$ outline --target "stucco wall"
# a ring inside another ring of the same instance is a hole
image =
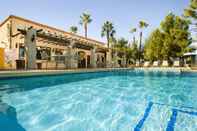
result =
[[[9,48],[9,46],[10,40],[9,42],[10,34],[9,29],[10,25],[10,21],[8,21],[4,23],[0,28],[0,47],[3,48]]]
[[[4,57],[4,66],[5,64],[4,68],[7,69],[13,68],[13,64],[12,64],[14,60],[12,59],[13,57],[13,55],[9,53],[12,52],[13,52],[11,46],[10,47],[11,41],[11,20],[6,20],[2,25],[1,23],[0,30],[0,48],[3,48],[4,50],[4,56],[0,56],[3,57]]]

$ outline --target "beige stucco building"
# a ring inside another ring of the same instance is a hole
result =
[[[58,69],[81,68],[89,68],[110,67],[111,59],[111,51],[106,46],[106,44],[92,39],[87,38],[58,29],[16,16],[11,15],[4,21],[0,25],[0,69]]]

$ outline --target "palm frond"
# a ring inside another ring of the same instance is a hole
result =
[[[137,30],[137,28],[133,28],[128,32],[133,33],[135,33]]]

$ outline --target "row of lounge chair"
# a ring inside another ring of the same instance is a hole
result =
[[[151,67],[149,66],[154,67],[160,67],[158,66],[165,67],[169,67],[169,65],[168,61],[163,61],[160,65],[160,62],[158,61],[154,61],[151,65],[151,62],[147,61],[145,61],[143,66],[146,67]],[[175,67],[180,67],[180,61],[174,61],[172,66]]]

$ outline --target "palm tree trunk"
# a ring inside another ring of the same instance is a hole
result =
[[[135,36],[133,36],[133,44],[135,44]]]
[[[107,46],[109,49],[109,32],[107,32]]]
[[[84,25],[85,34],[85,38],[87,38],[87,24]]]
[[[139,61],[140,63],[141,51],[142,39],[142,30],[140,33],[140,40],[139,47],[139,51],[138,55]]]

